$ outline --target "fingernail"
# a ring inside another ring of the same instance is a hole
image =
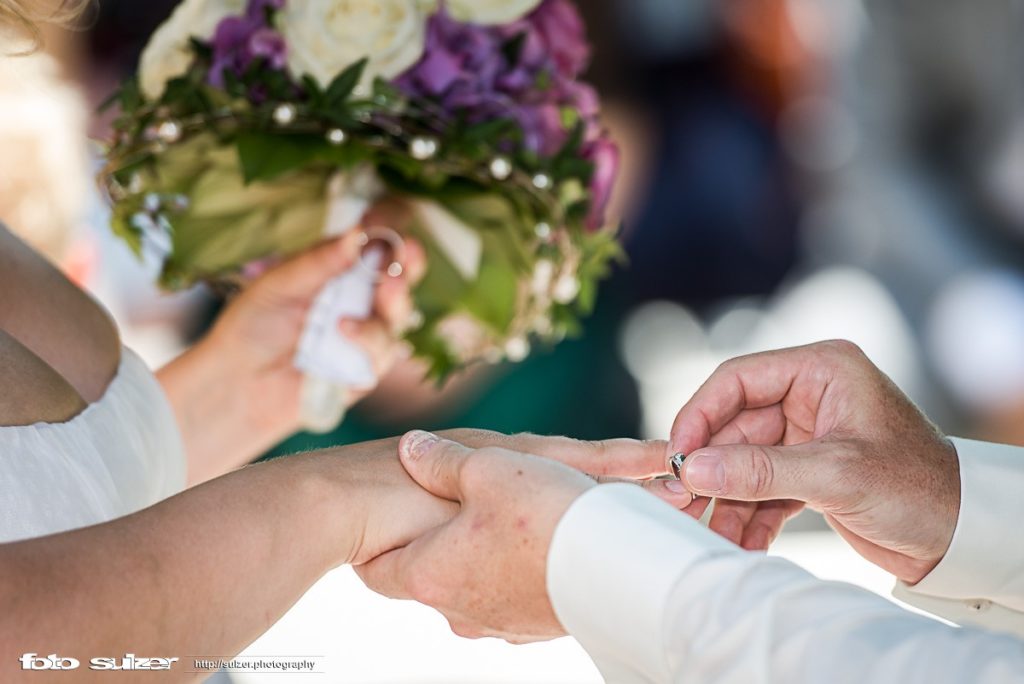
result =
[[[688,491],[682,482],[678,480],[666,480],[664,483],[665,488],[669,491],[675,494],[681,494],[688,493]]]
[[[440,440],[437,436],[431,433],[417,430],[408,433],[402,442],[404,454],[409,460],[417,460],[430,451],[430,449]]]
[[[725,486],[725,475],[724,464],[719,456],[712,454],[691,456],[685,465],[684,476],[686,481],[692,490],[708,493],[720,492]]]

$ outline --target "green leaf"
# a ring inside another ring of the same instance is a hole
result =
[[[301,82],[311,107],[316,108],[320,106],[324,98],[324,91],[320,86],[318,80],[307,74],[302,77]]]
[[[477,319],[493,328],[498,334],[503,334],[507,331],[515,316],[519,280],[514,270],[506,265],[485,262],[481,267],[478,277],[463,299],[464,308]]]
[[[127,212],[117,211],[112,215],[111,222],[111,226],[114,234],[124,240],[136,257],[142,258],[142,232],[130,223],[130,214]]]
[[[519,63],[528,34],[524,31],[519,33],[504,43],[501,48],[503,55],[511,66]]]
[[[210,44],[202,41],[194,37],[189,39],[190,47],[193,53],[199,58],[203,60],[212,60],[213,54],[213,50]]]
[[[535,87],[541,91],[546,91],[552,86],[553,80],[551,72],[547,69],[545,69],[538,74],[535,80]]]
[[[315,161],[326,145],[320,136],[300,135],[285,135],[253,132],[239,135],[236,143],[244,180],[247,184],[256,181],[271,181],[290,171],[302,168]]]
[[[567,130],[571,130],[581,122],[581,116],[579,110],[573,107],[561,107],[561,118],[563,127]]]
[[[585,137],[586,129],[585,123],[578,120],[572,128],[566,141],[556,155],[556,159],[578,157]]]
[[[495,119],[478,124],[472,125],[464,129],[463,139],[472,142],[485,142],[492,143],[501,139],[505,133],[509,132],[515,125],[513,121],[509,119]]]
[[[243,98],[247,97],[248,92],[248,88],[244,82],[232,70],[228,69],[223,73],[224,81],[224,90],[233,97]]]
[[[470,286],[455,269],[429,236],[417,226],[413,225],[410,229],[423,245],[427,253],[427,262],[430,266],[421,282],[413,293],[416,308],[423,313],[427,320],[440,320],[452,311],[453,302],[457,302],[468,290]]]
[[[594,168],[593,163],[579,157],[571,156],[567,156],[559,159],[552,165],[552,173],[558,180],[575,179],[579,180],[584,184],[588,186],[593,176]]]
[[[122,89],[118,89],[111,93],[97,108],[98,113],[103,113],[111,109],[115,105],[122,101]]]
[[[316,156],[317,160],[341,169],[348,169],[363,161],[372,160],[374,155],[374,150],[356,141],[352,141],[343,145],[337,146],[330,145],[323,147]]]
[[[374,79],[373,88],[373,99],[374,103],[392,112],[399,112],[405,105],[406,99],[402,92],[391,83],[380,77]]]
[[[358,85],[368,63],[368,59],[364,58],[350,66],[334,79],[327,89],[326,94],[326,104],[330,107],[335,107],[343,105]]]
[[[123,112],[132,112],[142,106],[144,100],[138,80],[134,77],[125,82],[119,93],[119,101]]]
[[[431,326],[426,326],[421,329],[408,334],[406,339],[413,347],[415,355],[428,363],[427,377],[436,381],[439,385],[444,383],[446,379],[460,368],[460,364],[443,340],[439,338]]]

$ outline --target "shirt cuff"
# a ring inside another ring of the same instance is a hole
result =
[[[669,674],[665,654],[665,612],[670,594],[690,567],[710,555],[741,552],[737,547],[699,525],[695,520],[632,484],[609,484],[592,488],[573,503],[556,528],[548,556],[547,574],[548,592],[557,617],[565,627],[595,659],[599,666],[610,661],[633,672],[653,675],[662,681]]]
[[[924,578],[914,586],[900,585],[900,598],[910,599],[915,595],[964,601],[972,611],[978,612],[976,606],[994,602],[1018,610],[1024,610],[1024,544],[1018,543],[1021,522],[1024,518],[1024,448],[959,439],[953,439],[958,454],[961,485],[961,498],[958,522],[949,548],[940,563]]]

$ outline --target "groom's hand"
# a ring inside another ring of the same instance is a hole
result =
[[[916,583],[932,570],[948,549],[957,522],[960,495],[959,468],[955,447],[853,343],[837,341],[737,358],[722,365],[681,410],[673,427],[668,453],[688,453],[681,478],[695,494],[718,498],[710,528],[748,549],[766,548],[788,518],[805,504],[824,513],[827,520],[861,555],[907,582]]]
[[[401,462],[418,485],[438,497],[462,504],[455,518],[411,543],[355,569],[370,588],[393,598],[411,598],[433,607],[445,615],[455,633],[470,638],[493,636],[517,643],[550,639],[566,634],[554,613],[546,589],[547,552],[557,523],[575,499],[596,484],[593,479],[563,464],[499,447],[472,448],[419,431],[404,436],[399,447]]]

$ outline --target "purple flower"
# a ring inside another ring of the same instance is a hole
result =
[[[595,166],[590,186],[591,203],[590,210],[586,223],[588,230],[598,230],[606,224],[606,214],[620,166],[620,153],[617,145],[606,136],[602,136],[587,145],[583,151],[583,156]]]
[[[224,88],[226,70],[240,77],[256,61],[262,59],[270,69],[281,70],[285,68],[287,55],[287,46],[282,36],[267,24],[267,10],[281,8],[286,0],[250,0],[246,14],[242,16],[234,16],[223,19],[217,27],[212,43],[213,61],[208,77],[209,84]]]
[[[590,47],[586,38],[585,25],[574,3],[569,0],[546,0],[535,11],[520,23],[525,23],[535,49],[540,49],[552,60],[559,75],[564,78],[575,79],[586,69],[590,59]],[[512,25],[512,31],[517,30],[518,26]]]
[[[502,26],[487,26],[460,23],[452,18],[443,7],[430,19],[424,55],[420,61],[396,80],[396,85],[410,97],[432,99],[451,115],[464,115],[472,123],[505,117],[514,119],[520,125],[526,148],[547,157],[555,154],[568,138],[560,113],[566,108],[576,110],[588,128],[588,140],[599,134],[597,101],[592,89],[575,81],[590,59],[583,23],[574,4],[568,0],[545,0],[533,13],[518,21]]]

